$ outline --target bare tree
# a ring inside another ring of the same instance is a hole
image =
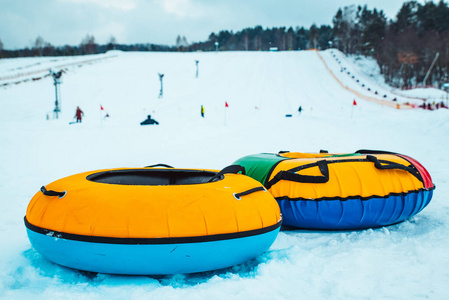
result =
[[[43,49],[45,45],[45,40],[40,36],[38,36],[35,41],[33,49],[35,53],[35,55],[40,56],[42,56],[43,52]]]
[[[182,36],[178,35],[176,41],[176,46],[178,49],[178,51],[186,51],[188,47],[188,43],[186,38],[185,36],[181,37]]]
[[[359,42],[360,30],[359,26],[360,16],[362,8],[354,5],[350,5],[343,8],[343,10],[339,9],[337,13],[333,19],[333,30],[335,46],[340,50],[344,52],[350,54],[354,53],[357,47]]]
[[[85,38],[82,41],[80,45],[81,51],[82,49],[83,54],[93,54],[97,52],[97,44],[95,43],[95,39],[93,35],[91,35],[87,34]]]
[[[181,37],[179,34],[176,39],[176,46],[178,49],[178,51],[181,51],[182,43]]]
[[[249,50],[249,39],[247,34],[244,34],[243,38],[243,42],[244,50],[247,51]]]
[[[116,46],[117,42],[115,37],[111,35],[111,36],[108,43],[107,44],[107,50],[114,50]]]
[[[47,42],[46,42],[43,48],[42,54],[44,55],[42,56],[51,56],[55,55],[55,48],[54,46]]]
[[[116,44],[117,42],[115,37],[111,35],[110,40],[109,38],[109,43],[112,44]]]
[[[188,43],[186,38],[184,35],[182,38],[182,46],[184,47],[188,47]]]

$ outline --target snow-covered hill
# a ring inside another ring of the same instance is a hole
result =
[[[63,62],[67,69],[61,78],[62,112],[59,119],[50,119],[54,105],[54,87],[51,77],[0,86],[0,224],[0,298],[9,299],[80,299],[126,298],[175,299],[360,299],[386,298],[397,299],[423,298],[444,299],[448,297],[449,263],[447,231],[449,227],[448,180],[449,110],[396,109],[364,98],[375,98],[390,103],[390,90],[380,85],[377,95],[360,87],[356,81],[345,73],[336,59],[337,52],[295,52],[145,53],[110,53],[93,57],[103,59],[82,63],[87,58],[20,59],[0,60],[0,78],[18,74],[17,69],[27,67],[54,68]],[[27,238],[23,221],[28,202],[40,187],[62,177],[88,170],[118,167],[140,167],[164,162],[176,167],[220,169],[249,154],[282,150],[314,152],[324,149],[334,152],[353,152],[362,148],[400,152],[416,158],[429,170],[437,187],[431,204],[411,220],[385,228],[340,232],[283,230],[269,251],[255,260],[229,269],[199,274],[161,277],[132,277],[82,273],[55,265],[42,258],[31,246]],[[78,105],[85,113],[82,123],[70,125]],[[139,126],[149,113],[159,122],[159,126]],[[163,73],[164,95],[158,99],[160,85],[158,73]],[[195,60],[199,60],[199,77],[195,78]],[[205,119],[200,116],[201,104],[205,109]],[[397,96],[399,104],[411,101]],[[354,72],[361,72],[354,63]],[[367,84],[376,84],[367,77]],[[304,110],[298,115],[299,105]]]

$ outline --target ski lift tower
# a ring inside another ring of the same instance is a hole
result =
[[[162,98],[163,96],[163,80],[164,74],[158,73],[160,80],[161,86],[160,91],[159,98]]]
[[[60,72],[55,72],[51,70],[50,71],[50,72],[53,78],[55,89],[55,107],[53,111],[54,112],[54,116],[57,120],[58,118],[59,112],[61,111],[60,107],[61,103],[60,87],[62,74],[62,70],[58,71]]]

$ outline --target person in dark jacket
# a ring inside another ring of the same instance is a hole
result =
[[[83,112],[79,107],[78,105],[77,107],[75,116],[77,124],[78,122],[82,122],[82,117],[84,114]]]
[[[148,114],[147,119],[140,123],[140,125],[159,125],[159,123],[155,120],[151,118],[151,115],[149,115]]]

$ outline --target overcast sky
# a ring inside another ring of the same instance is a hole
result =
[[[211,33],[223,30],[237,30],[258,25],[263,27],[302,26],[308,28],[314,23],[318,25],[331,25],[332,19],[339,7],[355,4],[383,10],[388,18],[393,19],[404,1],[399,0],[244,0],[0,0],[0,37],[5,49],[17,49],[31,46],[39,35],[46,41],[56,46],[66,45],[78,45],[87,34],[93,35],[97,43],[103,44],[108,42],[111,36],[115,37],[118,43],[148,43],[174,45],[178,35],[186,36],[188,42],[205,41]]]

